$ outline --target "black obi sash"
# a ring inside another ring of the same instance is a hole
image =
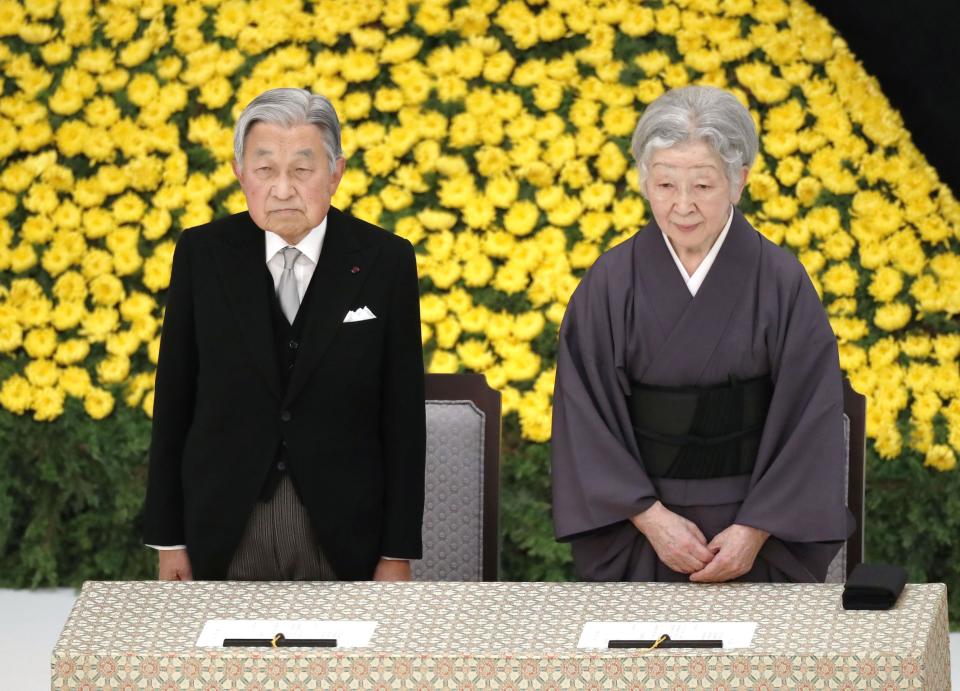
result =
[[[681,479],[705,479],[748,474],[752,472],[757,456],[760,439],[772,396],[773,387],[768,375],[752,379],[707,387],[677,387],[655,386],[633,383],[628,406],[642,461],[650,477]]]

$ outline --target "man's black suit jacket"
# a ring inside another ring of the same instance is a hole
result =
[[[222,579],[282,444],[289,469],[309,513],[314,533],[340,579],[370,579],[379,557],[420,558],[424,486],[425,418],[417,272],[413,248],[408,241],[331,208],[322,250],[309,287],[311,294],[295,365],[284,393],[277,367],[263,233],[245,212],[185,231],[177,242],[166,306],[156,383],[144,536],[146,544],[186,544],[195,579]],[[376,319],[343,323],[348,311],[367,306]]]

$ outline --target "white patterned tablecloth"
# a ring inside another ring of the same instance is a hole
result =
[[[844,611],[840,604],[842,585],[750,584],[438,583],[87,582],[53,650],[52,687],[73,689],[130,688],[191,689],[442,689],[605,689],[609,688],[666,689],[949,689],[949,652],[946,589],[942,584],[907,585],[896,607],[888,611]],[[645,652],[633,650],[586,651],[576,648],[585,621],[757,621],[752,648],[726,651],[669,650]],[[359,649],[196,648],[195,641],[209,619],[310,619],[377,620],[372,647]]]

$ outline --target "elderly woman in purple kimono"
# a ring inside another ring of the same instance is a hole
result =
[[[836,341],[815,289],[797,259],[759,234],[736,208],[759,146],[751,114],[729,93],[712,87],[687,87],[665,93],[645,110],[631,141],[642,189],[655,219],[631,239],[605,253],[587,273],[571,299],[561,328],[554,405],[552,458],[554,517],[557,538],[571,543],[577,573],[582,579],[612,581],[823,581],[829,564],[853,525],[843,497],[842,388]]]

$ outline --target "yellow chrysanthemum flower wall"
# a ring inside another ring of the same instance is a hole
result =
[[[894,459],[910,448],[938,470],[953,470],[960,445],[960,334],[953,319],[960,309],[959,211],[957,202],[912,144],[900,118],[830,26],[804,2],[779,0],[677,0],[660,2],[548,0],[423,1],[171,0],[0,0],[0,276],[0,405],[11,414],[56,421],[69,398],[81,399],[86,416],[98,421],[125,405],[150,413],[164,290],[168,286],[173,247],[181,229],[245,208],[230,168],[233,118],[259,92],[277,86],[304,87],[331,97],[341,117],[348,170],[333,203],[409,239],[419,251],[423,345],[431,372],[477,371],[503,393],[504,412],[516,414],[526,441],[549,440],[556,331],[569,296],[598,254],[635,233],[648,218],[628,152],[629,137],[644,106],[668,89],[698,82],[731,89],[756,117],[762,148],[741,207],[760,232],[795,251],[821,293],[840,343],[841,363],[856,389],[869,396],[867,431],[877,455]]]

